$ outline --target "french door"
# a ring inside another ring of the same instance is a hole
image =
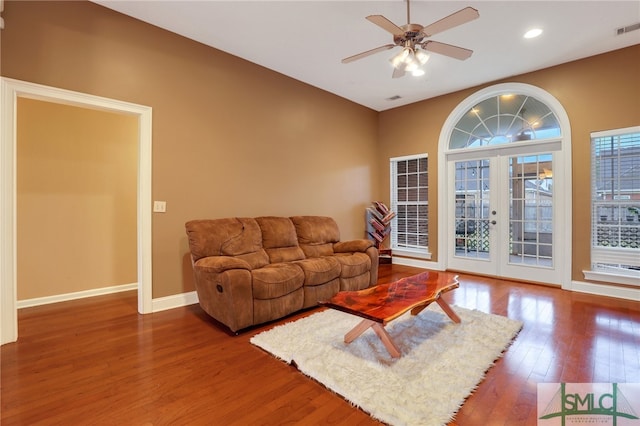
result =
[[[558,255],[563,252],[557,227],[559,214],[555,201],[558,195],[554,193],[554,152],[534,153],[511,151],[507,154],[494,150],[487,155],[477,151],[470,154],[461,153],[448,158],[447,167],[449,187],[448,202],[448,243],[447,264],[450,269],[502,277],[557,284],[562,284],[561,270],[558,266]]]

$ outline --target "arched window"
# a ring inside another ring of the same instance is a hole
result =
[[[547,105],[531,96],[523,94],[502,94],[485,99],[467,111],[455,125],[449,141],[449,150],[492,146],[517,142],[541,139],[556,138],[561,136],[561,128],[557,118]]]

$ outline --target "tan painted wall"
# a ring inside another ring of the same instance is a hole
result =
[[[20,2],[5,2],[5,28],[1,33],[1,75],[7,77],[145,105],[153,107],[153,199],[167,201],[167,213],[153,215],[153,297],[157,298],[194,290],[184,224],[189,219],[240,216],[317,214],[332,216],[338,221],[343,239],[364,236],[364,209],[375,197],[379,173],[376,168],[377,112],[371,110],[256,65],[88,2]]]
[[[379,116],[380,139],[379,168],[387,165],[390,157],[426,152],[429,154],[429,198],[430,202],[429,233],[434,239],[432,249],[436,260],[439,256],[435,242],[438,227],[437,208],[437,154],[439,135],[445,121],[454,108],[468,96],[487,86],[508,82],[518,82],[538,86],[553,95],[564,107],[569,117],[572,137],[573,203],[572,280],[585,280],[582,271],[590,268],[590,132],[640,125],[640,44],[631,47],[500,81],[383,112]],[[389,194],[389,179],[382,178],[379,184],[383,194]]]
[[[92,4],[84,2],[6,2],[4,16],[6,26],[1,35],[2,76],[153,106],[153,197],[168,202],[168,213],[153,215],[153,298],[194,290],[183,228],[185,220],[210,217],[306,214],[326,214],[337,218],[344,238],[360,237],[364,233],[363,211],[372,199],[388,200],[388,157],[425,152],[437,160],[437,141],[443,122],[456,105],[481,86],[385,112],[378,113],[266,69]],[[588,148],[590,131],[637,125],[639,105],[640,46],[634,47],[497,82],[514,81],[537,85],[554,95],[566,108],[573,129],[574,197],[573,279],[583,280],[581,271],[589,266],[589,160]],[[437,162],[430,161],[430,234],[437,235]]]
[[[17,141],[17,247],[18,300],[23,300],[137,282],[137,236],[136,232],[138,123],[136,117],[28,99],[18,98]]]

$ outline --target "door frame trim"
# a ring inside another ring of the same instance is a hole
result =
[[[1,311],[0,344],[16,341],[18,337],[17,310],[17,238],[16,221],[17,207],[16,203],[17,167],[17,98],[21,97],[62,104],[137,116],[138,122],[137,241],[137,264],[138,312],[143,314],[152,312],[152,231],[151,220],[152,134],[152,107],[145,106],[68,90],[2,77],[0,81],[0,269],[0,307]]]
[[[562,262],[557,262],[560,271],[562,289],[571,290],[572,284],[571,274],[572,270],[572,206],[571,131],[568,115],[559,101],[549,93],[539,87],[523,83],[512,82],[494,85],[480,90],[469,96],[458,104],[450,114],[443,124],[439,138],[438,153],[438,178],[439,182],[438,199],[438,260],[446,270],[448,262],[449,241],[448,237],[449,221],[447,206],[448,194],[451,184],[448,180],[448,166],[449,140],[455,125],[469,109],[485,99],[507,93],[529,95],[545,103],[553,112],[559,120],[562,135],[561,139],[562,147],[558,168],[558,172],[563,174],[562,178],[563,186],[557,189],[558,195],[556,202],[562,213],[559,226],[563,233],[557,237],[563,240],[563,247],[560,254]]]

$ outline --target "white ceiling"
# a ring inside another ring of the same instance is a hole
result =
[[[467,61],[461,61],[433,53],[426,66],[426,75],[422,77],[405,76],[399,79],[391,79],[392,69],[388,60],[399,48],[379,53],[349,64],[342,64],[340,59],[392,42],[392,35],[364,18],[369,15],[381,14],[400,26],[407,23],[406,4],[404,0],[382,1],[353,0],[349,1],[240,1],[94,0],[99,4],[242,58],[378,111],[389,109],[500,79],[548,67],[640,43],[640,30],[617,36],[615,29],[640,22],[640,1],[457,1],[411,1],[411,22],[425,26],[467,6],[475,7],[481,18],[435,35],[430,39],[471,49],[475,52]],[[545,32],[536,39],[525,39],[521,36],[531,27],[541,27]],[[401,96],[399,100],[387,100],[394,96]]]

